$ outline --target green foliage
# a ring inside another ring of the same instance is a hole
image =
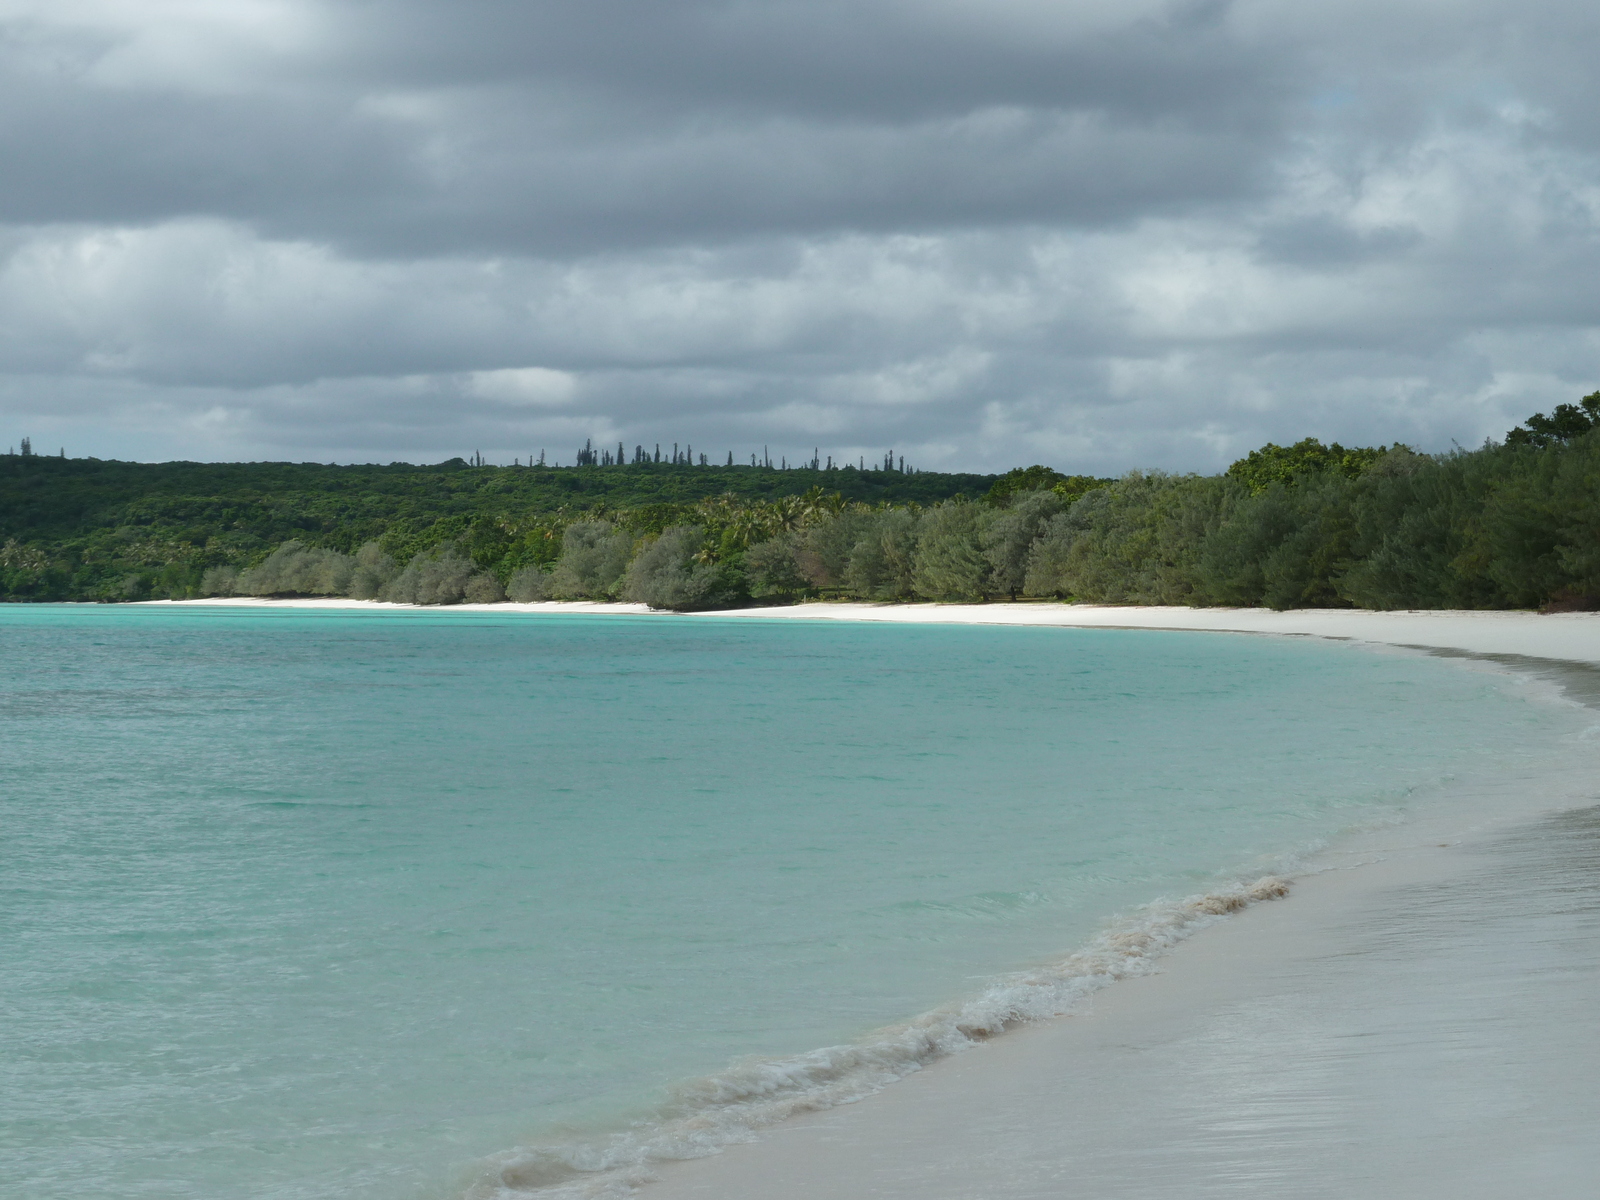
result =
[[[1430,457],[1402,447],[1348,449],[1307,439],[1287,448],[1268,444],[1214,477],[1135,472],[1111,481],[1030,466],[1002,477],[641,465],[568,469],[471,467],[459,460],[433,467],[344,468],[283,464],[131,464],[0,455],[0,596],[12,600],[185,598],[212,595],[344,595],[426,604],[619,597],[676,610],[815,598],[979,600],[1024,594],[1114,603],[1395,608],[1600,608],[1600,392],[1527,421],[1502,444]]]
[[[1016,468],[999,477],[983,498],[994,507],[1008,507],[1014,494],[1050,488],[1068,477],[1048,467],[1038,464],[1025,468]]]
[[[1286,448],[1270,443],[1231,465],[1226,473],[1228,477],[1241,481],[1254,493],[1261,493],[1274,484],[1292,485],[1303,478],[1332,473],[1353,479],[1358,477],[1383,456],[1385,448],[1345,448],[1337,442],[1326,446],[1311,437]],[[1398,444],[1392,449],[1403,449]]]
[[[914,596],[915,563],[921,518],[918,513],[904,509],[882,509],[870,514],[860,527],[856,543],[852,548],[845,568],[844,585],[846,594],[865,599],[884,601],[907,599]]]
[[[542,601],[550,598],[549,589],[550,572],[537,565],[532,565],[516,571],[507,583],[506,590],[510,600],[517,603],[530,603]]]
[[[801,538],[797,533],[789,531],[751,546],[744,556],[745,569],[751,597],[762,599],[791,599],[806,593],[811,587],[810,581],[801,570],[798,558],[801,547]]]
[[[1028,591],[1109,603],[1185,604],[1197,601],[1196,559],[1227,487],[1223,479],[1134,472],[1112,485],[1095,490],[1049,521],[1029,560],[1025,581]]]
[[[493,603],[505,600],[506,595],[498,580],[489,572],[477,570],[473,561],[454,544],[447,544],[415,555],[401,572],[382,588],[378,598],[397,603],[424,605],[448,605],[460,603]]]
[[[1044,489],[1053,490],[1065,503],[1070,503],[1094,488],[1105,486],[1114,480],[1083,475],[1066,475],[1040,464],[1025,468],[1016,468],[999,477],[983,499],[993,507],[1008,508],[1018,494],[1028,494]]]
[[[358,548],[350,580],[348,595],[360,599],[378,599],[389,582],[399,574],[399,566],[393,558],[384,552],[377,542],[369,542]]]
[[[1068,475],[1054,484],[1051,490],[1065,502],[1070,504],[1089,492],[1115,482],[1116,480],[1082,475]]]
[[[747,597],[741,562],[715,560],[708,553],[707,531],[697,526],[676,526],[649,541],[629,566],[622,590],[623,598],[655,608],[681,611],[731,606]]]
[[[984,553],[990,564],[991,577],[995,590],[1005,592],[1014,598],[1024,589],[1029,555],[1048,522],[1066,508],[1069,502],[1052,487],[1041,486],[1038,490],[1017,494],[1008,508],[988,521],[982,536]]]
[[[871,515],[864,511],[849,509],[837,513],[825,514],[813,520],[797,540],[796,556],[800,572],[819,591],[837,590],[843,586],[851,555],[871,521]]]
[[[556,599],[606,599],[615,595],[632,555],[634,538],[608,521],[576,521],[563,532],[562,555],[544,587],[544,596]]]
[[[565,528],[578,520],[607,519],[638,539],[694,522],[730,539],[726,552],[736,553],[810,511],[849,505],[930,503],[989,488],[996,476],[856,469],[796,470],[641,463],[610,467],[475,467],[458,458],[434,466],[380,465],[137,463],[0,454],[0,600],[108,600],[193,597],[223,587],[231,575],[206,573],[222,567],[238,573],[257,565],[286,541],[349,555],[372,541],[401,567],[417,555],[449,544],[503,583],[527,567],[552,568],[561,556]]]
[[[1558,404],[1549,415],[1537,414],[1530,416],[1524,424],[1508,431],[1505,441],[1507,445],[1543,448],[1553,444],[1569,442],[1600,426],[1600,392],[1595,392],[1582,398],[1578,405]]]
[[[958,500],[928,510],[923,516],[918,532],[918,544],[913,563],[913,586],[917,595],[930,599],[984,599],[992,589],[991,564],[984,553],[983,538],[988,513],[977,505]]]
[[[290,540],[277,547],[264,561],[236,576],[232,588],[237,594],[256,596],[343,596],[349,592],[355,565],[353,557],[325,548],[307,548],[297,540]]]

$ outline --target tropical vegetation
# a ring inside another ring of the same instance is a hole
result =
[[[1401,445],[1350,448],[1311,440],[1259,448],[1217,476],[1138,471],[1107,480],[1035,466],[992,477],[907,471],[891,457],[873,466],[703,466],[693,461],[625,461],[621,450],[574,468],[478,466],[459,460],[433,468],[98,463],[15,454],[0,460],[0,597],[17,600],[227,596],[348,596],[420,604],[561,599],[626,600],[677,611],[817,599],[978,601],[1027,597],[1137,604],[1398,608],[1600,608],[1600,392],[1540,415],[1477,450],[1428,455]]]

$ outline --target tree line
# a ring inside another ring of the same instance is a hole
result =
[[[822,486],[858,503],[934,504],[958,495],[983,495],[996,475],[910,471],[854,465],[689,465],[653,460],[616,466],[508,467],[483,464],[481,454],[429,466],[292,463],[139,463],[0,454],[0,599],[13,601],[178,599],[198,597],[206,571],[227,566],[245,572],[287,541],[349,555],[373,540],[401,564],[450,542],[503,583],[526,565],[552,563],[560,553],[565,526],[584,517],[625,515],[628,528],[645,535],[693,519],[700,501],[729,497],[740,503],[766,502]]]
[[[1600,608],[1600,392],[1540,415],[1477,450],[1427,455],[1401,445],[1349,448],[1308,439],[1287,447],[1268,444],[1214,476],[1135,471],[1114,480],[1064,475],[1041,465],[984,478],[988,487],[936,497],[854,497],[815,483],[800,494],[762,496],[727,492],[676,502],[558,508],[511,517],[433,521],[423,539],[402,522],[359,541],[291,537],[242,561],[212,563],[191,587],[191,595],[339,595],[427,604],[557,599],[628,600],[675,611],[815,599],[982,601],[1026,597],[1138,604],[1396,608]],[[0,571],[43,569],[44,551],[11,539],[0,550]]]
[[[753,502],[727,496],[703,500],[681,520],[652,528],[632,513],[586,514],[561,528],[558,554],[501,576],[477,566],[462,546],[440,547],[401,566],[375,542],[349,557],[289,545],[230,583],[219,574],[212,583],[252,594],[339,594],[424,603],[557,599],[626,600],[677,611],[831,597],[876,601],[1047,598],[1138,604],[1396,608],[1600,608],[1600,393],[1532,418],[1497,444],[1439,455],[1419,454],[1404,446],[1348,448],[1308,439],[1288,447],[1267,445],[1216,476],[1132,472],[1116,480],[1062,475],[1042,466],[1012,471],[978,498],[956,497],[934,504],[866,504],[815,488],[800,496]],[[326,593],[287,579],[301,570],[325,570]]]

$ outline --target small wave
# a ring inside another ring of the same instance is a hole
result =
[[[655,1118],[607,1138],[522,1147],[494,1156],[463,1195],[463,1200],[606,1200],[624,1196],[652,1178],[653,1163],[708,1156],[731,1144],[753,1140],[755,1131],[795,1115],[860,1100],[942,1058],[961,1052],[1015,1026],[1063,1014],[1092,993],[1120,979],[1149,973],[1157,960],[1190,934],[1254,903],[1287,895],[1290,882],[1276,875],[1176,901],[1157,901],[1109,927],[1079,952],[1034,970],[1001,977],[980,994],[876,1031],[851,1044],[828,1047],[785,1058],[739,1059],[721,1072],[682,1084]]]

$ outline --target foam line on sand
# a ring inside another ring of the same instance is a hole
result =
[[[712,1158],[660,1165],[640,1200],[1208,1200],[1351,1200],[1500,1200],[1519,1195],[1588,1200],[1600,1175],[1600,1050],[1592,1036],[1600,1008],[1600,815],[1592,755],[1534,779],[1509,779],[1394,828],[1356,836],[1327,854],[1281,903],[1250,906],[1192,938],[1151,972],[1123,979],[1069,1015],[1020,1028],[967,1054],[940,1061],[857,1104],[800,1115]],[[1527,785],[1540,788],[1535,805],[1552,811],[1531,816]]]

